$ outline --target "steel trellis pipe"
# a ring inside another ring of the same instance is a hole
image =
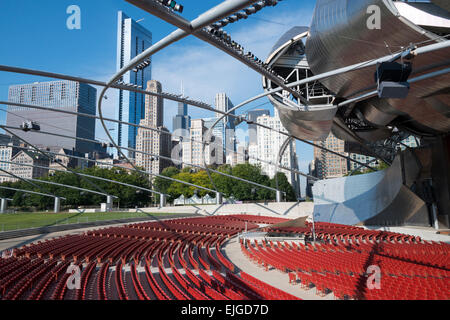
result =
[[[292,141],[293,139],[291,138],[287,138],[283,143],[279,150],[278,157],[277,165],[278,169],[280,168],[281,164],[282,158],[287,148]],[[278,178],[278,172],[276,172],[275,177],[276,187],[277,191],[279,189]]]
[[[20,103],[12,102],[0,101],[0,104],[23,107],[28,108],[48,111],[67,114],[70,114],[88,118],[101,119],[98,116],[89,114],[76,112],[67,110],[50,108],[46,107],[39,106]],[[123,124],[139,128],[146,129],[163,134],[183,138],[189,141],[197,143],[205,144],[207,142],[199,141],[194,139],[176,135],[172,133],[152,127],[140,125],[119,120],[108,118],[103,118],[105,121]],[[307,175],[297,170],[285,167],[280,167],[284,170],[286,170],[314,179],[316,178],[308,176]],[[260,162],[266,163],[272,166],[276,166],[277,165],[253,156],[249,158],[256,160]],[[233,149],[225,147],[225,149],[231,151],[235,152]],[[236,154],[244,155],[245,154],[236,152]],[[3,110],[7,113],[11,111]]]
[[[41,186],[38,185],[33,183],[22,177],[16,175],[10,172],[0,168],[0,172],[1,171],[17,179],[27,183],[39,189],[48,193],[48,195],[50,195],[56,197],[58,197],[57,196],[53,194]]]
[[[57,198],[65,200],[68,200],[65,198],[43,193],[32,191],[21,189],[13,188],[11,187],[7,187],[0,185],[0,188],[3,189],[15,191],[26,193],[34,194],[48,197]]]
[[[63,155],[66,157],[82,160],[89,162],[93,162],[97,164],[100,164],[124,170],[128,170],[137,172],[146,175],[153,176],[168,180],[175,182],[184,184],[210,192],[214,192],[216,191],[210,189],[192,184],[191,183],[169,177],[162,175],[150,173],[145,171],[133,168],[126,168],[122,166],[118,165],[110,164],[105,164],[104,162],[97,160],[69,155]],[[61,154],[56,153],[49,151],[44,151],[48,154],[54,155],[57,156],[61,156]],[[28,148],[18,146],[14,146],[14,148],[17,148],[23,150],[28,150]],[[1,146],[12,147],[9,145],[0,145]]]
[[[100,177],[77,172],[76,174],[80,176],[85,176],[85,177],[103,181],[108,182],[115,184],[118,184],[140,190],[167,196],[167,194],[162,193],[149,189],[129,184],[118,181],[108,179]],[[44,169],[49,169],[47,170],[52,171],[66,173],[67,171],[61,169],[57,169],[43,166],[20,163],[11,162],[11,161],[0,160],[0,163],[14,164],[16,165],[28,167],[32,167]]]
[[[180,180],[175,179],[161,175],[159,175],[151,173],[147,173],[147,174],[167,179],[184,184],[185,184],[211,192],[215,192],[217,191],[211,189],[193,184]],[[35,133],[52,135],[66,138],[75,139],[82,141],[97,143],[100,143],[98,142],[99,141],[82,138],[77,138],[75,137],[58,134],[44,132],[40,131],[37,131],[33,133]],[[7,129],[8,128],[16,130],[22,130],[19,128],[4,126],[0,125],[1,128],[17,137],[22,140],[25,141]],[[127,150],[139,152],[144,153],[131,148],[119,147],[119,148]],[[138,169],[133,165],[133,167],[135,171],[140,173],[144,172],[145,173],[146,172]],[[41,154],[44,151],[40,150]],[[70,170],[70,171],[75,174],[72,170]],[[66,156],[68,155],[63,155]],[[157,156],[160,157],[162,156]]]
[[[72,139],[89,142],[95,143],[99,144],[101,142],[94,140],[83,138],[76,137],[65,135],[41,131],[37,131],[33,133],[51,135],[64,138]],[[217,170],[209,169],[218,174],[226,176],[230,178],[245,182],[263,188],[265,188],[272,191],[276,191],[276,189],[266,186],[250,181],[221,172]],[[171,158],[142,151],[130,148],[122,147],[118,147],[128,151],[135,152],[150,156],[168,160],[172,160]],[[184,164],[202,169],[206,168],[199,165],[183,162]],[[0,127],[7,128],[13,130],[20,130],[20,128],[13,127],[7,126],[0,126]],[[214,192],[218,192],[216,189]]]
[[[107,197],[109,196],[114,198],[118,198],[119,197],[115,196],[104,193],[91,190],[77,187],[63,184],[49,181],[36,179],[30,178],[24,178],[25,180],[48,184],[62,187],[72,189],[86,192],[95,194],[102,195]]]
[[[6,126],[2,125],[0,125],[0,128],[4,129],[4,130],[17,138],[25,143],[30,146],[39,153],[43,155],[49,159],[49,160],[53,160],[47,154],[35,146],[24,139],[18,136],[12,132],[7,129]],[[87,179],[82,177],[82,179],[86,182],[87,182],[96,189],[101,192],[106,194],[106,192],[101,188],[97,185],[91,181]],[[57,162],[58,164],[74,174],[73,170],[66,166],[61,163]]]
[[[118,81],[124,74],[137,65],[143,60],[148,58],[169,45],[187,36],[189,33],[180,29],[179,29],[174,32],[137,56],[112,77],[103,89],[100,95],[98,103],[98,110],[101,123],[109,139],[118,152],[133,168],[137,169],[127,156],[123,153],[112,137],[103,119],[102,104],[103,98],[106,92],[112,84]],[[209,14],[202,15],[190,23],[186,21],[188,29],[192,33],[201,28],[217,20],[225,17],[236,10],[239,10],[257,1],[243,0],[231,0],[222,3],[209,11]],[[179,21],[182,21],[181,16]],[[180,23],[181,26],[184,23]]]

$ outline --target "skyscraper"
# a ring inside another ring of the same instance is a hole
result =
[[[121,11],[118,11],[117,48],[117,70],[121,69],[134,58],[152,45],[152,33],[130,18]],[[116,119],[130,123],[139,124],[140,120],[144,118],[145,106],[145,98],[143,94],[133,92],[129,91],[119,90],[118,108],[116,110]],[[150,61],[147,61],[149,65],[137,68],[126,73],[121,80],[125,83],[140,86],[143,90],[150,79],[151,81],[151,70]],[[135,149],[136,143],[137,128],[125,125],[119,124],[115,133],[117,145]]]
[[[275,176],[277,169],[278,159],[279,150],[288,137],[277,132],[276,131],[257,126],[257,144],[249,145],[249,164],[260,164],[263,172],[271,178]],[[275,114],[273,117],[265,114],[257,117],[257,123],[262,124],[278,131],[287,132],[283,126],[278,115],[278,113],[275,108]],[[285,167],[296,169],[299,167],[296,159],[297,156],[295,152],[295,142],[291,142],[283,154],[281,161],[281,165]],[[298,184],[299,180],[295,174],[289,171],[280,169],[280,172],[282,172],[286,175],[288,180],[293,186],[296,191],[299,190]],[[265,161],[264,162],[256,160],[255,158]],[[272,165],[266,162],[270,162],[275,165]]]
[[[187,104],[180,102],[178,104],[178,113],[173,119],[173,129],[174,135],[171,139],[175,141],[180,141],[180,136],[188,135],[187,133],[191,125],[191,117],[187,114],[188,112],[188,108]]]
[[[170,157],[171,145],[171,141],[170,134],[166,134],[152,130],[138,128],[138,133],[136,141],[136,149],[149,154],[137,152],[135,156],[136,161],[136,165],[144,168],[146,172],[157,174],[161,173],[163,169],[171,165],[171,161],[157,157],[157,155],[166,157]],[[161,131],[170,132],[163,126],[164,112],[164,103],[162,98],[154,96],[148,96],[147,94],[145,101],[145,117],[140,121],[140,125],[159,129]],[[155,80],[148,81],[146,90],[155,93],[162,93],[162,84]]]
[[[9,101],[11,102],[35,105],[45,107],[95,115],[96,113],[96,96],[97,92],[95,88],[87,84],[64,80],[10,86],[9,91]],[[7,120],[6,122],[8,126],[18,127],[26,120],[37,122],[40,126],[41,131],[95,140],[95,119],[74,115],[66,114],[9,105],[8,108]],[[56,147],[74,150],[84,153],[92,152],[97,149],[98,145],[89,142],[31,132],[17,131],[13,132],[33,144],[44,147]]]
[[[235,130],[234,117],[228,116],[223,119],[225,134],[223,137],[224,147],[224,152],[226,157],[230,152],[236,152],[236,144],[234,130]],[[234,106],[229,97],[224,93],[217,93],[215,97],[215,108],[224,112],[227,112],[234,107]],[[220,113],[216,112],[216,118],[223,115]],[[235,114],[234,110],[231,114]]]
[[[349,162],[347,159],[343,158],[319,148],[314,147],[314,152],[315,166],[316,174],[319,179],[324,179],[341,177],[348,173],[349,166]],[[345,151],[345,142],[339,139],[331,133],[324,141],[315,141],[314,143],[325,148],[344,155],[348,155]]]
[[[247,112],[247,117],[249,121],[254,122],[256,123],[258,117],[264,115],[269,115],[270,117],[270,111],[266,109],[255,109]],[[257,125],[255,124],[249,124],[248,126],[249,144],[252,145],[257,144]]]
[[[223,164],[223,157],[220,156],[221,146],[217,146],[214,142],[209,144],[204,147],[204,155],[203,152],[203,144],[202,142],[206,140],[206,135],[208,130],[205,126],[205,121],[202,119],[193,119],[191,127],[189,131],[190,135],[188,141],[182,142],[182,155],[183,167],[190,167],[190,163],[197,166],[203,166],[205,161],[206,165],[216,164],[221,160]]]

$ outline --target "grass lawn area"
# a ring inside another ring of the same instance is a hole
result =
[[[132,218],[141,217],[146,217],[168,215],[172,213],[155,213],[131,212],[85,213],[60,213],[34,212],[31,213],[0,214],[0,232],[6,231],[40,227],[47,226],[51,226],[65,224],[72,224],[104,220],[111,220]]]

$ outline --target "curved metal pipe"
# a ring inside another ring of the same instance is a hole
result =
[[[133,185],[117,181],[104,178],[77,172],[76,174],[80,176],[82,176],[111,183],[116,184],[122,185],[136,189],[153,193],[167,196],[167,194],[166,194],[149,189]],[[43,166],[26,164],[22,163],[18,163],[2,160],[0,160],[0,163],[4,163],[17,165],[27,167],[31,167],[45,169],[58,172],[66,173],[68,171]]]
[[[24,139],[18,136],[12,132],[7,129],[6,126],[2,125],[0,125],[0,129],[1,128],[7,132],[14,136],[25,143],[30,146],[39,153],[43,155],[49,159],[49,160],[53,160],[50,157],[41,150],[35,146]],[[96,189],[101,192],[106,194],[106,192],[100,187],[88,179],[84,178],[81,178],[86,182],[87,182]],[[58,162],[58,164],[74,174],[73,170],[66,166],[61,163]]]
[[[95,194],[102,195],[108,197],[118,198],[119,197],[115,196],[100,192],[91,190],[63,184],[49,181],[36,179],[30,178],[22,178],[28,181],[33,181],[35,182],[48,184],[62,187],[72,189],[86,192]]]
[[[27,183],[41,190],[46,192],[50,195],[57,197],[57,196],[53,194],[41,186],[38,185],[33,183],[22,177],[16,175],[6,170],[0,168],[0,171],[5,173],[17,179]]]
[[[70,114],[89,118],[100,119],[98,116],[89,114],[60,109],[51,108],[39,106],[20,103],[12,102],[0,101],[0,104],[16,106],[34,109],[54,112],[66,114]],[[139,128],[146,129],[163,134],[178,137],[182,137],[188,141],[197,143],[206,144],[206,142],[200,141],[179,135],[179,136],[169,132],[155,128],[122,121],[109,118],[103,118],[105,121],[123,124]],[[248,157],[261,162],[266,163],[272,166],[277,166],[271,162],[260,159],[252,156],[253,157]],[[302,173],[297,170],[285,167],[282,167],[283,170],[287,170],[301,175],[307,175]],[[225,146],[225,149],[234,152],[234,150]],[[243,155],[245,154],[236,152],[238,154]],[[10,111],[2,110],[8,113]],[[315,178],[313,177],[306,176],[310,178]]]
[[[162,175],[150,173],[145,171],[133,168],[126,168],[122,166],[118,165],[110,164],[106,164],[107,166],[116,168],[124,170],[128,170],[137,172],[142,174],[145,175],[153,176],[172,181],[184,184],[210,192],[214,192],[216,191],[210,189],[192,184],[187,182]],[[97,164],[100,164],[105,165],[105,163],[101,161],[87,158],[79,157],[71,155],[63,155],[66,157],[82,160],[89,162],[93,162]],[[49,151],[44,151],[48,154],[54,155],[57,156],[61,156],[61,154],[56,153]],[[24,150],[28,150],[28,148],[18,146],[14,146],[14,148],[16,148]],[[11,147],[10,145],[0,145],[0,146],[4,146]]]
[[[57,198],[65,200],[67,200],[66,198],[62,197],[60,197],[48,194],[40,193],[38,192],[21,189],[14,188],[8,187],[7,187],[0,185],[0,188],[3,189],[15,191],[26,193],[34,194],[48,197]]]
[[[266,186],[241,178],[230,175],[216,170],[210,169],[212,171],[218,174],[237,180],[244,182],[263,188],[273,191],[277,190],[267,186]],[[37,131],[33,133],[50,135],[65,138],[83,141],[94,143],[101,144],[101,143],[95,140],[59,134],[41,131]],[[130,148],[124,147],[120,147],[118,148],[133,152],[139,153],[150,156],[168,160],[172,160],[171,158],[163,156],[142,151]],[[189,163],[185,162],[181,162],[189,166],[196,167],[202,169],[207,169],[199,165]],[[15,130],[20,130],[22,129],[14,127],[6,126],[0,126],[1,127],[10,129]],[[218,192],[217,190],[213,190],[209,189],[214,192]]]
[[[287,138],[283,143],[279,150],[278,157],[277,165],[278,169],[280,168],[281,164],[282,158],[288,146],[292,141],[294,139],[290,138]],[[275,175],[276,189],[279,190],[278,177],[278,170]]]
[[[142,53],[137,56],[133,59],[113,76],[106,84],[106,85],[101,92],[98,103],[98,110],[101,124],[111,142],[118,152],[133,168],[137,169],[127,156],[123,153],[112,137],[103,119],[102,104],[103,98],[107,90],[127,72],[137,65],[143,60],[148,58],[159,51],[171,44],[204,27],[218,19],[224,18],[235,10],[239,10],[256,1],[235,0],[221,3],[207,13],[190,22],[187,21],[179,24],[180,28],[184,25],[187,31],[179,29],[157,43],[153,45]],[[182,19],[178,19],[178,21],[182,21]]]

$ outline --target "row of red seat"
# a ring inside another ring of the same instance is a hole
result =
[[[266,223],[274,220],[270,218],[239,215],[228,216],[180,219],[156,222],[166,229],[156,229],[155,223],[145,224],[137,224],[121,227],[110,227],[91,231],[78,235],[70,235],[42,241],[18,248],[12,258],[0,259],[0,294],[3,299],[41,299],[46,297],[53,299],[162,299],[264,299],[275,298],[272,287],[234,273],[236,268],[222,253],[221,248],[230,236],[247,229],[257,228],[257,223]],[[80,289],[70,290],[67,285],[70,275],[66,271],[71,263],[81,268]],[[144,273],[137,272],[143,265]]]
[[[420,237],[385,231],[373,230],[368,230],[360,227],[335,224],[323,222],[316,222],[314,225],[315,236],[319,239],[324,239],[328,240],[333,239],[343,239],[356,241],[357,240],[380,241],[395,241],[398,243],[404,242],[417,243],[422,241]],[[312,224],[308,222],[305,222],[306,227],[268,227],[264,229],[273,233],[288,233],[301,234],[309,236],[312,236]]]
[[[283,272],[289,272],[289,283],[295,283],[299,280],[304,288],[308,288],[311,283],[315,285],[317,294],[322,295],[331,290],[337,298],[372,299],[396,299],[400,297],[410,299],[423,299],[450,298],[450,263],[448,256],[450,246],[446,244],[410,243],[397,246],[387,241],[354,244],[337,241],[312,245],[292,242],[275,243],[262,241],[260,246],[256,240],[252,243],[248,240],[241,240],[241,250],[249,258],[267,269],[269,265]],[[374,264],[380,268],[383,285],[381,290],[367,290],[367,267]],[[431,250],[437,254],[426,255]]]

